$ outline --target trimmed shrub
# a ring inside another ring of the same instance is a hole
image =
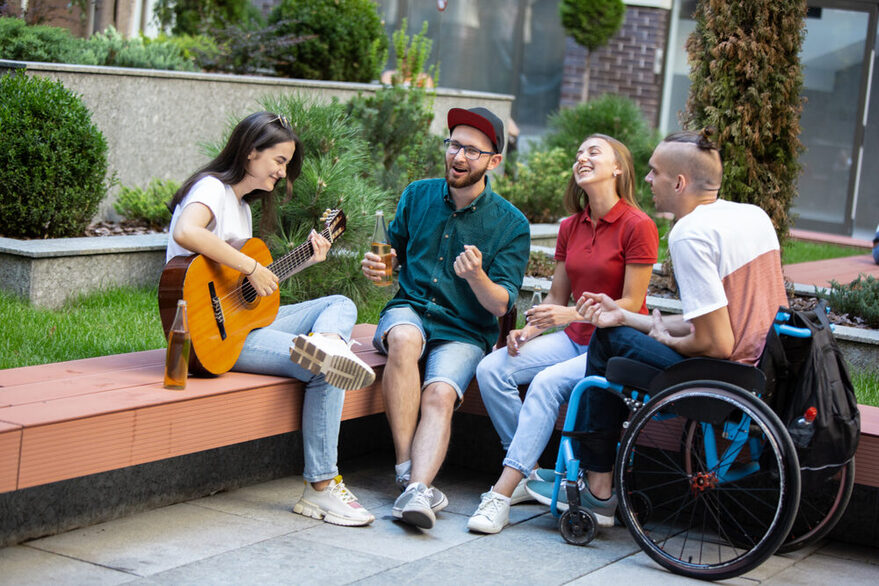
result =
[[[559,10],[561,22],[567,34],[571,36],[575,42],[591,52],[604,45],[622,26],[626,10],[626,6],[622,0],[561,0]]]
[[[638,106],[628,98],[611,95],[605,95],[594,100],[579,104],[575,107],[561,110],[549,117],[548,122],[549,131],[542,141],[546,148],[563,148],[569,157],[569,164],[572,165],[578,148],[584,139],[592,133],[601,133],[613,137],[625,144],[632,154],[635,173],[635,184],[636,194],[640,204],[646,210],[651,210],[653,206],[649,187],[644,180],[648,170],[648,161],[659,139],[656,131],[652,129]]]
[[[5,59],[27,61],[86,64],[91,65],[100,64],[95,57],[85,50],[82,40],[72,36],[68,30],[57,27],[38,25],[29,26],[23,19],[12,17],[0,17],[0,56]]]
[[[800,127],[802,75],[799,57],[805,33],[804,26],[807,5],[805,0],[755,0],[748,2],[699,2],[694,13],[696,27],[687,42],[692,81],[687,106],[685,125],[692,130],[712,125],[718,129],[720,152],[724,162],[724,172],[720,195],[726,199],[759,205],[770,216],[781,241],[786,237],[791,221],[789,209],[796,192],[796,183],[800,168],[798,156],[802,148],[798,138]]]
[[[386,58],[388,42],[373,0],[282,0],[269,15],[269,24],[280,24],[283,19],[288,21],[279,28],[279,35],[306,39],[289,47],[280,47],[273,55],[279,62],[276,67],[279,73],[288,77],[296,78],[361,82],[369,82],[378,78]]]
[[[183,56],[181,49],[173,43],[158,41],[145,42],[141,37],[129,39],[124,39],[113,26],[109,26],[104,33],[97,33],[87,40],[85,46],[87,51],[91,53],[99,64],[110,66],[187,71],[196,71],[197,67]]]
[[[168,226],[172,215],[166,205],[181,186],[177,181],[153,179],[145,189],[134,187],[122,187],[114,203],[114,210],[128,220],[138,220],[148,223],[152,228],[161,229]]]
[[[60,82],[18,74],[7,74],[0,77],[0,198],[0,233],[9,237],[38,238],[73,236],[80,235],[95,214],[107,188],[107,144],[102,134],[92,121],[90,113],[79,97],[68,90]]]
[[[161,28],[166,30],[170,27],[173,34],[178,35],[189,35],[212,34],[214,30],[224,28],[237,23],[252,23],[257,27],[265,23],[259,10],[248,0],[157,0],[154,9],[155,17]]]
[[[517,207],[531,223],[547,223],[554,222],[567,215],[563,205],[564,193],[572,173],[573,156],[560,146],[544,150],[540,149],[531,150],[524,158],[524,162],[516,162],[514,172],[502,176],[497,175],[492,178],[492,188]]]
[[[428,177],[441,176],[444,168],[441,138],[430,133],[430,126],[433,119],[432,95],[417,87],[409,89],[396,86],[384,86],[371,95],[352,98],[346,105],[348,115],[360,125],[363,137],[370,145],[368,153],[374,164],[373,174],[379,186],[390,191],[397,197],[410,182]]]

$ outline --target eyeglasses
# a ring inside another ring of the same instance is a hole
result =
[[[443,144],[445,145],[446,151],[449,155],[456,156],[463,148],[465,157],[470,160],[477,160],[483,155],[492,155],[497,154],[492,151],[483,151],[471,146],[466,146],[450,139],[444,139]]]
[[[290,124],[288,120],[285,116],[281,115],[278,115],[277,118],[273,119],[272,122],[279,122],[280,125],[284,128],[290,130],[291,128]]]

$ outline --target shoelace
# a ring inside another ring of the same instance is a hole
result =
[[[409,503],[416,503],[422,506],[427,506],[425,507],[430,508],[430,504],[432,489],[428,488],[424,490],[414,490],[415,493]]]
[[[340,481],[334,486],[331,489],[332,494],[338,496],[343,502],[348,503],[353,502],[358,500],[347,488],[344,483]]]
[[[489,518],[493,518],[495,514],[501,511],[502,507],[502,503],[501,499],[495,497],[489,493],[485,493],[479,506],[477,512],[478,515],[482,515]]]

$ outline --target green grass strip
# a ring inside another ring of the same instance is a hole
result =
[[[17,297],[0,292],[0,330],[4,333],[0,339],[0,368],[7,368],[41,364],[160,348],[166,345],[159,318],[156,289],[118,288],[80,297],[70,301],[60,310],[36,308]]]

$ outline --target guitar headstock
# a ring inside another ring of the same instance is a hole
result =
[[[326,229],[326,237],[332,242],[346,230],[346,218],[344,212],[338,209],[326,209],[321,217],[321,221],[325,223]]]

